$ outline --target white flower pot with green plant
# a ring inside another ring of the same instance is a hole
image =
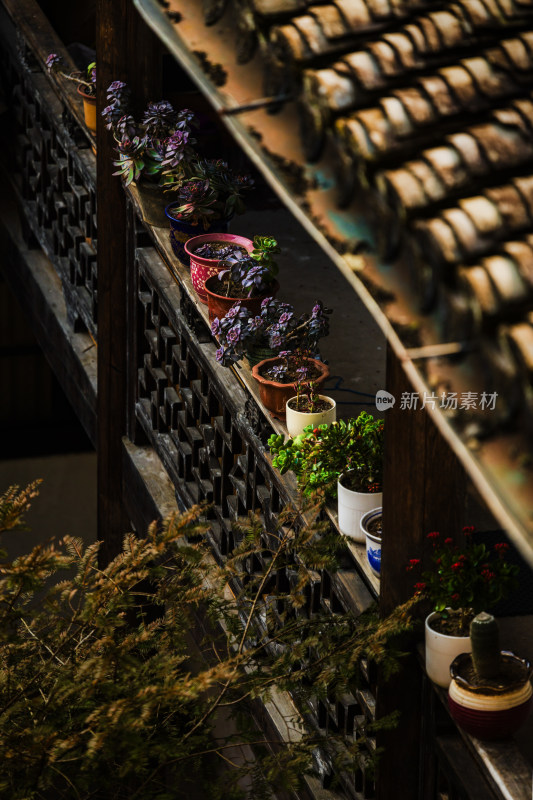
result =
[[[429,678],[438,685],[447,688],[450,682],[450,664],[459,653],[471,652],[469,626],[473,617],[482,610],[493,608],[515,583],[518,567],[507,562],[505,558],[509,545],[501,541],[490,550],[484,542],[478,541],[473,526],[465,526],[462,531],[462,544],[457,543],[451,536],[443,539],[438,531],[428,533],[427,540],[432,546],[431,562],[432,567],[422,573],[421,580],[414,584],[415,591],[432,605],[432,612],[425,621],[426,672]],[[409,560],[408,571],[417,569],[422,560],[417,558]]]
[[[373,416],[363,411],[355,422],[355,426],[348,431],[348,442],[355,438],[356,448],[345,470],[339,477],[337,486],[338,500],[338,523],[341,532],[355,541],[364,543],[366,539],[361,530],[361,520],[365,513],[382,505],[383,429],[383,420],[374,420]]]
[[[314,429],[309,426],[298,436],[285,442],[283,436],[274,434],[269,438],[268,443],[273,456],[273,465],[283,473],[292,469],[297,475],[299,488],[307,495],[319,486],[328,497],[339,497],[339,527],[341,532],[357,541],[364,541],[359,522],[365,512],[382,504],[383,420],[376,420],[364,411],[358,417],[339,421],[330,425],[320,425]]]
[[[295,384],[296,395],[286,401],[286,424],[289,436],[294,437],[303,432],[306,427],[310,425],[314,428],[322,424],[328,425],[336,421],[336,404],[333,399],[325,395],[317,393],[313,381],[307,381],[308,366],[302,366]]]

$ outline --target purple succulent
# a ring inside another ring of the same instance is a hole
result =
[[[130,91],[126,83],[122,81],[113,81],[109,86],[107,90],[107,98],[110,103],[115,103],[121,106],[129,101]]]
[[[279,320],[279,325],[285,325],[294,317],[293,313],[289,312],[284,312],[280,315]]]
[[[131,139],[135,138],[136,130],[135,121],[131,115],[127,114],[119,118],[115,125],[115,135],[117,139],[125,139],[123,138]],[[144,143],[146,140],[142,139]]]
[[[218,317],[216,317],[211,324],[211,331],[212,335],[217,336],[219,335],[221,330],[221,326],[220,321]]]
[[[225,319],[233,319],[238,316],[241,308],[241,304],[239,303],[235,303],[228,311],[225,316]]]
[[[108,130],[113,130],[116,126],[119,121],[124,115],[122,109],[116,103],[112,103],[104,108],[101,114],[104,119]]]
[[[283,364],[279,365],[275,365],[271,368],[270,372],[272,377],[275,381],[283,382],[283,378],[285,377],[287,370],[286,366]]]
[[[256,316],[249,319],[248,322],[248,327],[251,332],[256,332],[260,330],[263,326],[263,321],[260,316]]]
[[[158,138],[168,133],[174,126],[176,118],[176,113],[173,107],[168,101],[163,100],[158,102],[150,102],[142,118],[142,124],[145,129],[146,135],[153,139]]]
[[[63,62],[62,57],[55,53],[52,53],[48,55],[45,63],[48,71],[53,72],[57,71],[61,66]]]
[[[175,168],[184,158],[189,137],[189,131],[176,130],[165,142],[165,151],[164,155],[163,166],[171,168]]]
[[[227,342],[231,345],[234,345],[241,341],[242,338],[241,333],[241,325],[239,321],[237,324],[230,328],[226,335]]]

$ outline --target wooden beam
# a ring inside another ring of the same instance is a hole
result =
[[[453,452],[421,406],[423,398],[418,397],[417,408],[402,408],[402,395],[411,395],[413,391],[400,361],[389,346],[387,356],[387,389],[396,399],[394,406],[385,413],[385,449],[383,527],[385,532],[382,549],[382,573],[380,599],[380,611],[384,615],[413,594],[413,574],[405,570],[410,558],[428,559],[429,549],[426,544],[426,534],[438,529],[443,535],[457,537],[463,524],[466,498],[466,481],[463,469]],[[418,798],[419,773],[422,672],[415,653],[413,641],[406,641],[399,644],[411,651],[400,672],[378,687],[377,706],[378,717],[396,710],[401,713],[398,729],[380,735],[378,743],[394,756],[394,769],[383,768],[379,769],[378,800],[387,800],[391,797]]]
[[[104,544],[101,552],[102,562],[106,562],[120,550],[123,535],[130,525],[124,511],[122,475],[122,437],[126,432],[127,408],[127,275],[133,266],[127,258],[131,250],[127,238],[125,194],[118,176],[113,176],[112,160],[116,158],[113,139],[101,121],[101,111],[107,104],[107,88],[112,81],[123,80],[129,85],[140,106],[144,107],[148,100],[156,99],[160,84],[160,47],[136,11],[131,0],[97,0],[97,30],[96,34],[98,82],[97,87],[97,153],[98,309],[98,533]]]

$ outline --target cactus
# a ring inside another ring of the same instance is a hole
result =
[[[493,615],[481,611],[472,621],[470,625],[470,634],[472,646],[472,659],[477,678],[483,680],[495,678],[500,670],[500,655],[499,632],[498,624]]]

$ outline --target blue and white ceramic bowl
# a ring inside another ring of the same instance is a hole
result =
[[[368,562],[373,573],[380,579],[381,563],[381,544],[382,540],[381,536],[371,532],[368,529],[370,523],[378,518],[382,516],[382,507],[378,507],[366,512],[363,516],[360,523],[361,529],[366,540],[366,550]]]

